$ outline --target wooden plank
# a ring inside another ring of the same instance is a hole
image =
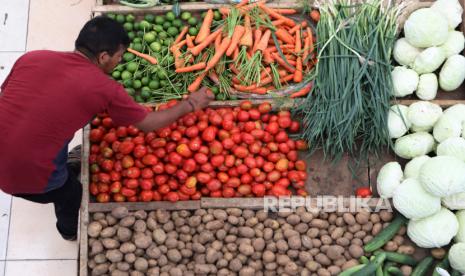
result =
[[[83,189],[82,196],[80,212],[80,217],[79,246],[79,276],[88,276],[87,260],[88,262],[88,246],[87,231],[87,227],[89,223],[89,212],[88,208],[89,198],[89,162],[86,162],[89,160],[90,142],[88,138],[90,131],[90,125],[86,125],[83,130],[83,138],[81,150],[81,181]]]
[[[429,101],[436,104],[437,104],[442,107],[449,107],[456,104],[465,104],[465,100],[451,100],[438,99],[434,100]],[[396,102],[395,103],[404,105],[408,106],[416,102],[421,101],[418,99],[414,100],[410,99],[406,100],[399,100]],[[445,93],[447,92],[442,92]]]
[[[154,210],[158,209],[171,210],[193,210],[201,208],[201,204],[199,200],[193,200],[189,201],[179,201],[174,203],[167,201],[143,202],[125,202],[117,203],[113,202],[109,203],[89,203],[89,212],[107,212],[117,207],[123,206],[131,210]]]
[[[201,198],[201,208],[230,208],[253,209],[263,209],[264,203],[264,198]]]
[[[174,5],[164,5],[156,6],[151,8],[143,9],[134,8],[122,5],[114,4],[109,4],[111,5],[95,6],[92,10],[92,12],[96,12],[107,13],[111,12],[114,13],[157,13],[171,11]],[[223,4],[219,4],[200,2],[182,2],[179,4],[181,11],[201,11],[211,9],[216,9],[229,5]],[[278,2],[272,2],[266,5],[272,8],[301,8],[301,4],[296,1],[280,1]]]

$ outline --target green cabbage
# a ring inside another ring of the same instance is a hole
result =
[[[459,193],[446,197],[442,198],[442,204],[446,207],[451,210],[461,210],[465,209],[465,192],[463,193]]]
[[[422,8],[413,12],[405,22],[404,29],[405,37],[412,46],[420,48],[426,48],[443,44],[447,40],[448,30],[448,21],[442,14],[430,8]]]
[[[416,220],[424,218],[433,215],[441,209],[441,199],[430,194],[424,190],[421,184],[416,178],[410,178],[405,180],[394,190],[393,197],[393,203],[395,208],[402,214],[407,218]]]
[[[465,210],[461,210],[456,213],[456,216],[459,223],[459,229],[457,234],[455,238],[455,241],[460,242],[465,242]]]
[[[416,133],[410,134],[397,139],[394,146],[394,150],[397,155],[405,159],[411,159],[420,156],[425,155],[432,151],[435,143],[432,135],[428,133],[424,132],[418,132]]]
[[[409,44],[406,38],[401,38],[396,41],[393,51],[394,60],[401,65],[408,66],[412,66],[418,54],[420,54],[421,50],[421,49],[415,47]]]
[[[450,249],[449,252],[449,259],[451,267],[456,270],[462,273],[465,273],[465,242],[455,243]]]
[[[410,239],[418,246],[424,248],[438,248],[449,244],[458,231],[458,222],[456,216],[452,212],[445,208],[441,208],[441,210],[433,215],[419,220],[410,220],[407,229],[407,233]]]
[[[441,142],[449,138],[454,137],[460,137],[462,129],[462,125],[460,121],[454,117],[445,115],[442,115],[439,119],[435,125],[433,129],[433,135],[436,140],[436,141]]]
[[[389,134],[391,138],[398,138],[403,136],[407,132],[411,125],[410,121],[408,119],[408,107],[404,105],[393,105],[390,109],[388,115],[388,126]]]
[[[382,198],[391,198],[395,189],[399,186],[403,178],[403,173],[400,164],[397,162],[389,162],[382,167],[379,172],[377,178],[377,190],[379,194]]]
[[[447,19],[448,23],[448,28],[452,30],[456,28],[462,21],[462,17],[463,9],[458,1],[459,0],[439,0],[435,1],[431,8],[432,9],[437,11],[440,13]]]
[[[421,155],[423,156],[416,157],[414,158],[405,165],[404,174],[405,179],[409,178],[418,178],[419,176],[421,166],[428,160],[432,157],[425,155]]]
[[[419,76],[414,70],[401,66],[397,66],[391,73],[393,84],[393,92],[394,96],[399,97],[403,97],[412,94],[417,88],[419,80]]]
[[[452,55],[447,59],[440,72],[439,77],[439,84],[442,89],[446,91],[452,91],[458,88],[462,84],[465,79],[465,57],[461,55]]]
[[[465,163],[456,157],[448,156],[436,156],[425,162],[421,168],[419,179],[426,191],[438,197],[446,197],[458,193],[465,192]]]
[[[414,103],[409,106],[408,117],[413,126],[424,128],[432,128],[435,124],[442,114],[442,108],[438,105],[430,102],[424,101],[419,101]]]
[[[456,104],[448,108],[444,111],[444,115],[449,115],[456,118],[461,122],[465,122],[465,105],[463,104]]]
[[[424,74],[419,77],[419,82],[416,93],[417,97],[421,99],[422,100],[432,100],[436,97],[437,93],[438,85],[438,81],[437,76],[433,73],[427,73],[429,74]]]
[[[436,150],[437,155],[440,156],[452,156],[457,158],[463,161],[465,161],[465,139],[460,137],[452,137],[445,140],[439,144]]]
[[[464,48],[465,40],[465,38],[463,32],[457,31],[450,31],[448,35],[448,37],[445,43],[440,46],[440,47],[443,51],[446,57],[447,58],[453,55],[460,54]]]
[[[430,47],[421,52],[416,58],[414,62],[413,69],[419,74],[431,73],[438,69],[442,64],[445,61],[446,57],[442,49],[438,47]]]

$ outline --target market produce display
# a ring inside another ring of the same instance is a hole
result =
[[[309,144],[312,151],[321,148],[329,158],[337,160],[346,153],[357,158],[370,153],[378,153],[390,143],[387,125],[387,116],[393,88],[390,73],[391,54],[396,32],[396,8],[392,6],[383,7],[383,1],[369,1],[354,5],[342,1],[341,4],[335,3],[325,3],[319,8],[321,16],[316,32],[319,42],[316,47],[317,57],[318,62],[315,67],[314,85],[309,95],[298,108],[298,112],[303,115],[303,127],[302,136]]]
[[[394,86],[394,96],[402,97],[416,93],[417,97],[423,100],[432,100],[436,98],[439,87],[444,91],[452,91],[460,87],[465,79],[465,58],[462,54],[465,44],[465,38],[463,32],[456,30],[462,20],[463,9],[458,0],[438,0],[429,8],[418,9],[411,14],[405,23],[403,32],[405,36],[396,41],[393,54],[395,60],[398,64],[391,73]]]
[[[299,130],[301,124],[292,120],[288,111],[281,111],[277,114],[270,114],[271,107],[270,103],[263,103],[254,108],[250,101],[243,101],[241,107],[233,108],[206,109],[186,115],[170,126],[145,134],[133,126],[115,128],[110,117],[102,115],[92,121],[93,128],[90,132],[90,170],[91,174],[90,193],[95,196],[98,202],[120,201],[198,200],[201,196],[220,197],[243,197],[271,195],[278,196],[291,195],[291,186],[297,195],[307,195],[304,184],[307,177],[306,162],[298,158],[298,150],[306,150],[306,143],[289,138],[288,132],[295,133]],[[159,110],[167,108],[177,103],[173,101],[168,104],[160,105]]]
[[[347,269],[368,266],[362,263],[364,252],[363,247],[392,220],[392,214],[385,211],[374,214],[363,211],[354,214],[348,213],[340,214],[318,212],[317,209],[310,211],[300,207],[295,213],[267,213],[263,211],[244,210],[236,208],[220,209],[201,209],[193,211],[182,210],[169,212],[163,210],[130,212],[124,207],[118,207],[110,213],[94,213],[88,228],[89,244],[89,268],[93,275],[109,274],[114,275],[158,275],[265,275],[272,273],[291,275],[337,275]],[[412,270],[413,263],[410,256],[416,250],[411,246],[403,245],[405,228],[399,225],[388,240],[383,252],[390,259],[403,262],[402,270]],[[394,254],[395,251],[404,253]]]

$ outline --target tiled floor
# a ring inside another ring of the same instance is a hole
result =
[[[55,227],[55,218],[52,204],[43,205],[32,203],[25,200],[9,196],[0,191],[0,276],[66,276],[77,275],[77,259],[78,247],[76,242],[64,241],[59,235]],[[16,0],[12,1],[0,0],[0,84],[5,79],[16,59],[26,51],[41,49],[68,51],[73,50],[74,41],[83,24],[90,18],[91,10],[96,0]],[[78,131],[70,145],[70,149],[82,141],[82,133]]]

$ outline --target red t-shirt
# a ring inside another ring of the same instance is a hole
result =
[[[5,82],[1,85],[0,102],[0,189],[9,194],[19,194],[42,193],[46,191],[50,180],[56,176],[57,167],[63,168],[63,160],[59,160],[59,154],[63,155],[64,150],[76,131],[84,126],[98,113],[107,111],[117,125],[128,125],[142,121],[147,114],[146,109],[134,102],[119,83],[110,79],[105,73],[87,59],[79,54],[68,52],[40,51],[32,51],[24,55],[17,60]]]

